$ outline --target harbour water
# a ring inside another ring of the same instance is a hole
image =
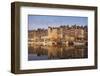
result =
[[[36,60],[46,60],[61,59],[75,59],[84,58],[88,58],[88,50],[87,46],[31,46],[33,47],[28,47],[28,59],[29,61]]]

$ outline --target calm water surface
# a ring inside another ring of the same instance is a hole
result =
[[[72,59],[87,58],[88,56],[87,57],[88,53],[87,55],[88,52],[87,47],[85,46],[71,46],[73,47],[69,46],[71,47],[61,46],[31,46],[33,47],[29,47],[28,50],[28,59],[29,61],[34,60],[43,60],[58,59]]]

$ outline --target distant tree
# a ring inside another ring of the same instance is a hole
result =
[[[87,29],[87,25],[86,25],[83,27]]]
[[[87,33],[88,29],[88,26],[86,25],[85,24],[84,29]]]
[[[69,28],[69,25],[67,25],[67,28]]]

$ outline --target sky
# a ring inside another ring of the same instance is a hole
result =
[[[50,26],[59,27],[61,25],[71,25],[69,26],[76,24],[82,26],[88,25],[88,17],[84,17],[70,16],[57,16],[43,15],[28,15],[28,30],[31,30],[41,28],[47,29],[49,25]]]

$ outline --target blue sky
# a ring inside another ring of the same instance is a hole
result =
[[[49,16],[45,15],[29,15],[28,18],[28,30],[31,30],[41,28],[47,29],[49,27],[47,26],[52,26],[59,27],[61,25],[65,25],[69,24],[70,25],[74,25],[75,24],[85,26],[83,25],[88,25],[88,18],[87,17],[83,17],[71,16],[53,16],[47,15]]]

